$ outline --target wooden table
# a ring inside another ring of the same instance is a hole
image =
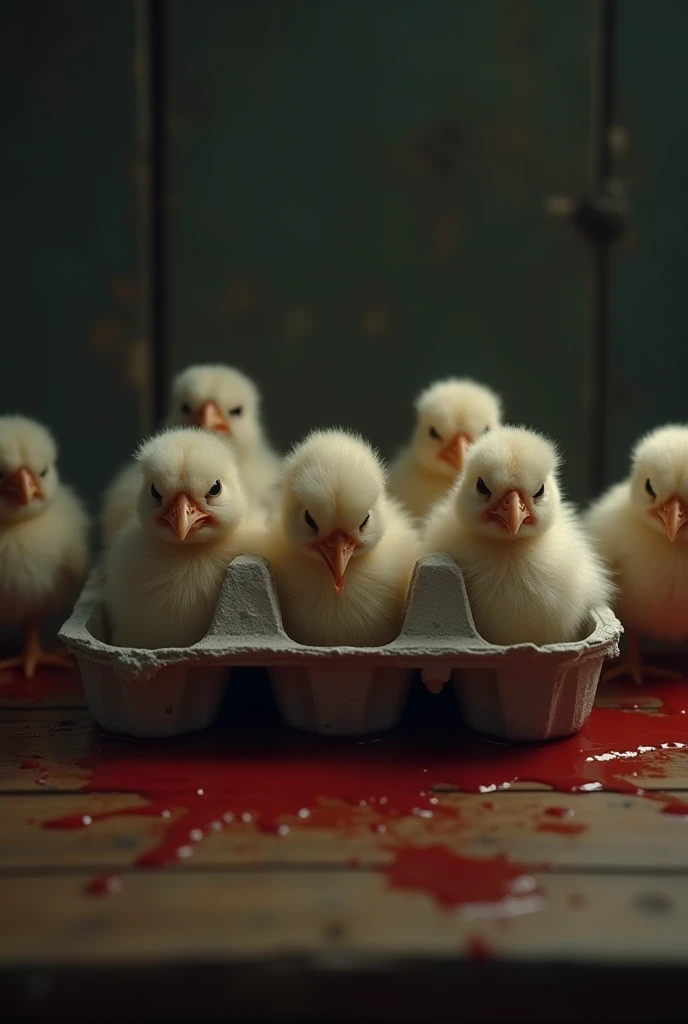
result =
[[[264,679],[252,679],[243,696],[231,691],[219,726],[197,737],[152,744],[104,737],[92,726],[76,677],[60,673],[30,683],[0,675],[0,1018],[6,1022],[44,1018],[80,1020],[483,1020],[683,1020],[688,952],[688,819],[679,812],[688,781],[688,713],[688,680],[670,687],[601,691],[591,733],[538,752],[526,747],[508,750],[473,739],[461,729],[450,692],[435,698],[417,689],[397,734],[361,741],[328,741],[292,734],[277,723]],[[568,757],[592,780],[585,791],[553,793],[542,784],[548,772],[562,784]],[[593,780],[612,764],[621,789],[642,786],[651,796],[599,790]],[[513,781],[505,791],[460,793],[456,785],[475,789],[483,772],[487,791],[496,779]],[[673,796],[672,814],[655,794],[663,788]],[[170,861],[158,868],[135,865],[147,859]]]

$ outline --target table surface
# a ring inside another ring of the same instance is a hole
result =
[[[555,1020],[683,1019],[688,934],[688,682],[602,687],[592,717],[578,737],[538,746],[506,746],[475,737],[462,727],[449,690],[436,697],[416,687],[399,731],[361,740],[330,740],[296,734],[278,723],[265,678],[253,672],[231,687],[217,727],[195,736],[151,743],[104,736],[91,722],[77,676],[59,671],[30,681],[0,673],[0,1003],[5,1021],[36,1019],[48,1012],[73,1020],[101,1019],[236,1020],[463,1019]]]

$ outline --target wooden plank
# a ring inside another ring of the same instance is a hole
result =
[[[171,109],[170,170],[171,361],[179,369],[193,352],[198,360],[236,362],[257,378],[265,393],[267,422],[283,449],[312,427],[342,422],[361,431],[390,455],[412,430],[411,398],[430,380],[456,373],[484,378],[504,394],[509,421],[530,423],[552,433],[564,446],[566,487],[578,499],[586,492],[585,357],[589,253],[568,225],[546,214],[546,200],[559,193],[578,195],[587,185],[589,154],[589,77],[593,3],[553,4],[548,0],[418,4],[415,0],[359,0],[345,11],[338,3],[295,2],[256,0],[250,4],[172,0],[167,4]],[[548,375],[546,395],[534,366],[548,366],[555,338],[559,372]],[[365,367],[337,388],[343,360]],[[306,390],[308,402],[293,400]]]
[[[535,875],[544,892],[540,910],[512,918],[506,928],[501,922],[477,918],[465,908],[441,909],[427,893],[390,890],[385,876],[377,872],[247,872],[205,874],[142,872],[125,877],[122,890],[111,897],[83,898],[88,875],[0,878],[0,961],[14,965],[154,963],[164,958],[188,958],[208,961],[308,953],[360,956],[461,957],[479,937],[496,955],[521,960],[539,957],[550,963],[569,959],[606,962],[688,963],[688,877],[656,878],[643,876]]]
[[[553,798],[549,793],[495,793],[487,806],[484,797],[452,794],[439,798],[435,820],[409,817],[400,822],[382,822],[374,813],[362,809],[352,821],[351,807],[336,801],[325,801],[332,824],[314,827],[292,815],[279,817],[290,830],[285,836],[263,833],[252,823],[235,821],[192,846],[194,856],[175,865],[175,871],[293,866],[336,867],[388,864],[396,844],[439,844],[472,856],[504,855],[525,864],[546,864],[557,870],[687,871],[688,820],[661,812],[662,803],[607,794],[588,794]],[[43,822],[67,816],[75,819],[146,806],[144,799],[126,794],[40,795],[0,797],[0,872],[90,869],[95,873],[126,869],[161,840],[167,824],[184,816],[180,808],[167,820],[131,815],[98,820],[81,829],[43,829]],[[342,823],[334,827],[336,807],[342,809]],[[457,812],[451,817],[440,816],[445,807]],[[558,816],[564,807],[571,814]]]

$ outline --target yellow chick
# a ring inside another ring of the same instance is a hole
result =
[[[627,650],[620,663],[605,673],[607,679],[629,674],[639,685],[644,675],[675,678],[680,673],[644,666],[641,654],[641,636],[678,643],[688,638],[688,464],[688,426],[670,425],[655,430],[641,439],[632,452],[631,477],[606,492],[591,508],[587,517],[587,524],[601,552],[608,560],[615,573],[618,585],[617,614],[628,632]]]
[[[73,667],[68,656],[42,651],[37,628],[42,620],[74,598],[86,573],[88,560],[88,520],[83,507],[76,497],[59,479],[57,467],[57,446],[50,432],[37,422],[20,416],[2,416],[0,420],[0,621],[3,625],[25,628],[25,643],[22,655],[0,661],[0,669],[21,668],[27,678],[32,678],[38,666]]]
[[[285,460],[281,512],[273,521],[264,552],[272,567],[286,633],[302,644],[370,646],[388,644],[400,631],[410,579],[418,553],[418,541],[414,528],[400,505],[386,494],[384,468],[373,449],[359,437],[338,429],[312,432]]]
[[[104,597],[114,645],[143,648],[186,647],[202,639],[211,623],[227,565],[237,555],[251,550],[256,544],[255,532],[244,521],[248,507],[231,447],[209,432],[195,428],[171,428],[143,443],[136,456],[142,480],[136,515],[119,531],[105,557]]]
[[[390,491],[407,506],[412,515],[421,518],[427,514],[433,505],[447,493],[457,474],[461,472],[468,448],[483,433],[498,426],[501,419],[501,402],[497,395],[487,388],[470,380],[449,378],[432,384],[418,396],[415,403],[416,425],[410,444],[400,452],[392,465],[390,475]]]
[[[608,603],[612,590],[607,571],[583,531],[571,507],[562,502],[557,479],[558,456],[551,442],[525,428],[501,427],[477,441],[468,454],[464,470],[451,493],[429,514],[423,544],[424,552],[446,552],[453,557],[463,572],[475,624],[479,634],[491,643],[507,645],[529,642],[539,645],[578,640],[585,635],[589,610]]]
[[[268,507],[275,501],[281,463],[281,459],[271,448],[265,437],[260,416],[260,395],[254,383],[237,369],[222,365],[199,365],[186,368],[173,380],[171,400],[167,423],[172,426],[196,426],[215,431],[232,443],[245,494],[250,503]],[[141,484],[140,468],[135,461],[126,465],[110,484],[104,496],[102,516],[102,530],[105,547],[109,545],[116,533],[134,511]]]

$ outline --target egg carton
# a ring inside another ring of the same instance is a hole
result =
[[[484,641],[475,628],[461,571],[449,556],[437,554],[421,558],[415,567],[402,630],[393,643],[377,648],[302,646],[285,633],[269,564],[259,556],[238,556],[228,567],[209,632],[192,647],[149,650],[108,645],[109,628],[102,600],[102,569],[93,572],[59,636],[78,661],[89,706],[95,720],[107,731],[138,737],[167,737],[205,728],[216,719],[232,667],[263,666],[269,670],[274,694],[284,720],[294,728],[329,735],[359,735],[386,730],[398,724],[414,672],[419,670],[427,687],[436,692],[451,681],[466,723],[474,730],[507,740],[544,740],[577,732],[591,711],[604,658],[617,656],[621,625],[608,607],[590,611],[590,633],[583,641],[540,647],[526,643],[504,648]]]

